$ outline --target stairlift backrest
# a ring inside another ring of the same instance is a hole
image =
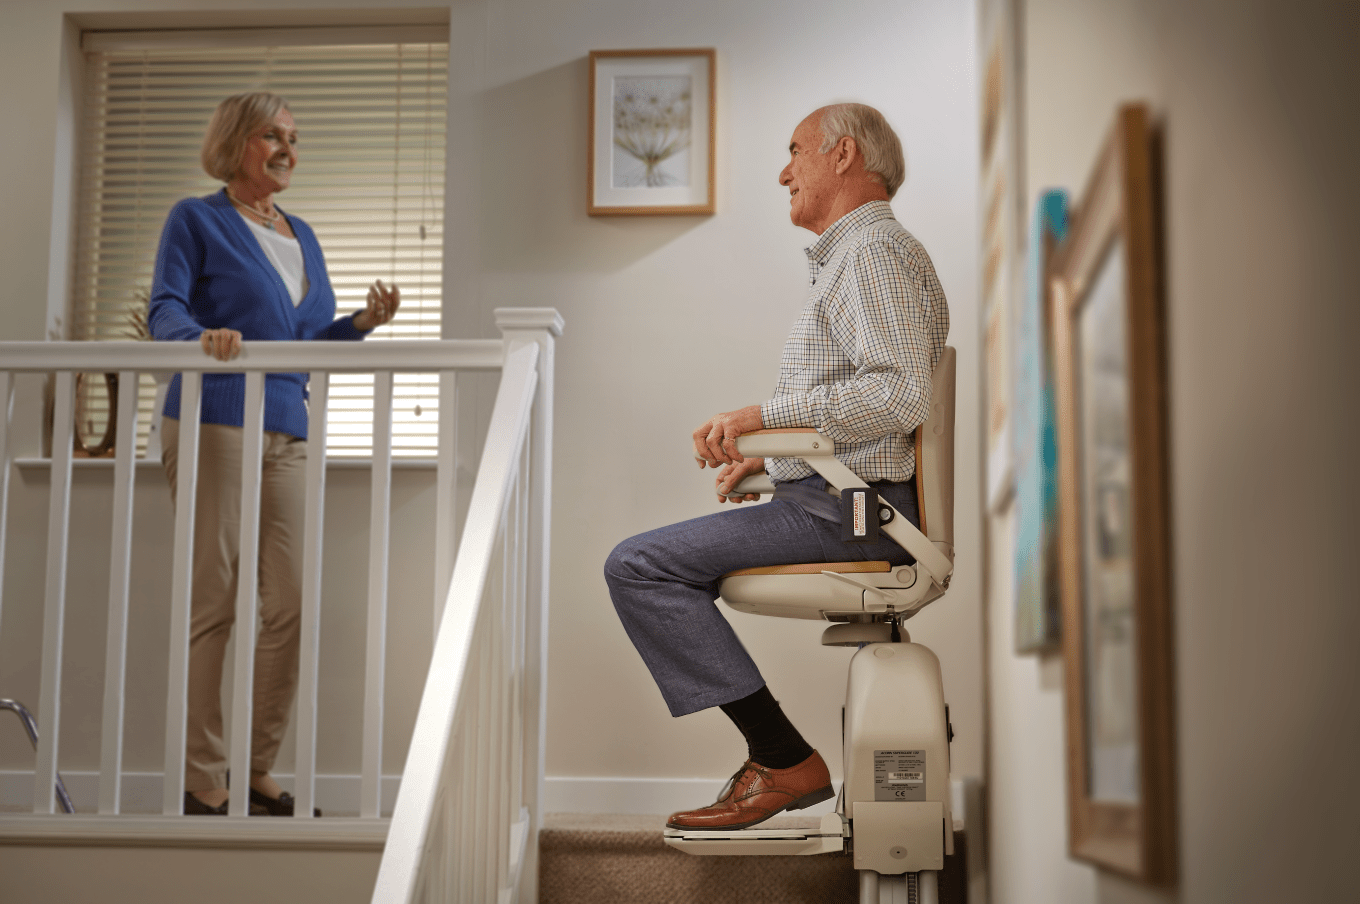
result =
[[[926,536],[952,558],[954,531],[954,452],[956,357],[955,348],[946,346],[932,374],[932,393],[928,418],[916,431],[918,505],[922,520],[921,527]]]

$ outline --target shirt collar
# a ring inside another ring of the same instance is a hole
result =
[[[888,201],[876,200],[867,203],[846,214],[825,230],[815,243],[804,250],[810,261],[821,265],[825,265],[843,238],[847,235],[880,220],[894,217]]]

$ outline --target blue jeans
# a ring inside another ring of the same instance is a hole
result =
[[[764,503],[746,503],[721,512],[650,531],[625,540],[614,549],[605,563],[605,578],[623,626],[653,676],[672,715],[676,717],[746,697],[766,684],[759,670],[716,605],[720,576],[742,568],[817,562],[884,560],[900,566],[914,561],[906,551],[882,534],[878,543],[845,543],[840,540],[841,525],[813,516],[796,503],[777,498]],[[914,489],[910,482],[880,489],[881,494],[914,523],[919,524]]]

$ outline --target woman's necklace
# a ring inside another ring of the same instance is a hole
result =
[[[239,207],[256,215],[263,221],[261,225],[270,230],[275,230],[274,224],[280,217],[280,213],[276,210],[271,213],[266,213],[258,209],[252,205],[247,204],[239,199],[227,188],[226,193],[229,199]]]

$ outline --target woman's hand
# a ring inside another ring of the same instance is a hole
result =
[[[200,343],[205,353],[221,361],[227,361],[236,358],[241,351],[242,334],[238,331],[224,328],[204,330],[200,336]]]
[[[759,501],[760,494],[748,493],[741,496],[730,496],[729,494],[744,478],[764,471],[764,459],[753,457],[734,464],[726,464],[721,468],[715,481],[715,485],[720,503],[729,501],[738,504],[745,501]]]
[[[355,328],[366,332],[392,321],[400,305],[400,292],[397,286],[385,286],[381,280],[376,280],[367,293],[366,309],[355,315],[353,321]]]

